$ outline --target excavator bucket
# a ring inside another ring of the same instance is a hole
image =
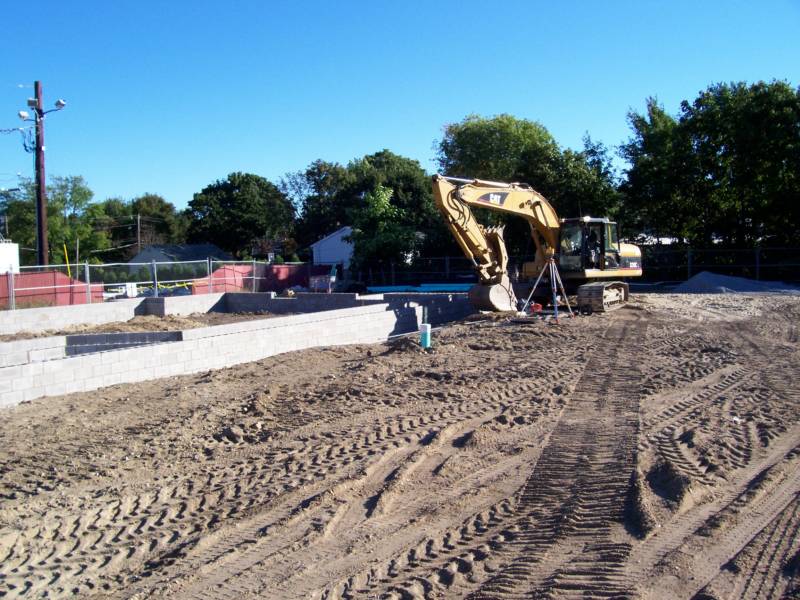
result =
[[[469,291],[468,297],[473,306],[478,310],[495,311],[501,312],[517,310],[517,299],[510,281],[507,276],[504,275],[500,283],[490,284],[478,284],[472,287]]]

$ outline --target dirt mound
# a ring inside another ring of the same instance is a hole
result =
[[[250,320],[269,318],[276,315],[267,312],[247,313],[212,313],[193,313],[187,316],[177,315],[167,315],[163,317],[152,315],[140,315],[123,322],[115,322],[97,325],[76,325],[57,330],[49,330],[41,332],[21,332],[16,334],[0,336],[0,341],[10,341],[35,338],[76,334],[107,333],[131,333],[165,331],[177,331],[232,323]]]
[[[800,288],[779,282],[762,281],[724,275],[703,271],[674,288],[674,293],[686,294],[735,293],[777,293],[800,294]]]

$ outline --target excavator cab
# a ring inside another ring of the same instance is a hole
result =
[[[558,254],[559,258],[559,268],[568,273],[581,273],[600,270],[613,269],[619,267],[619,258],[620,248],[617,224],[605,218],[584,217],[571,219],[561,219]]]

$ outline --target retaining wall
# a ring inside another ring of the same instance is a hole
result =
[[[383,302],[382,296],[373,297],[347,293],[320,294],[316,293],[298,293],[293,297],[276,297],[270,294],[234,293],[227,293],[225,296],[226,312],[255,312],[266,311],[277,314],[317,312],[379,303]]]
[[[37,338],[0,343],[0,368],[10,366],[55,359],[62,358],[66,355],[66,336],[53,336],[49,337]]]
[[[77,305],[23,309],[0,312],[0,335],[14,334],[22,331],[37,332],[48,330],[57,330],[74,325],[87,324],[100,324],[117,321],[126,321],[138,314],[146,314],[139,308],[143,301],[142,299],[131,299],[88,305]]]
[[[390,305],[386,303],[306,314],[242,322],[184,331],[182,341],[76,356],[53,360],[0,367],[0,407],[11,406],[23,401],[41,397],[92,390],[111,385],[141,381],[226,367],[261,359],[272,355],[319,346],[379,342],[392,335],[414,331],[421,320],[422,308],[414,303],[397,300]]]

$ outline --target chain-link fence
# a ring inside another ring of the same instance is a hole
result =
[[[316,266],[306,263],[292,263],[280,265],[259,261],[222,261],[209,259],[200,261],[92,264],[88,263],[21,267],[19,272],[0,275],[0,309],[95,303],[120,298],[171,296],[226,292],[264,292],[296,287],[330,291],[332,271],[330,265]],[[696,249],[671,245],[642,245],[644,273],[641,282],[681,282],[702,271],[773,281],[800,282],[800,248],[725,249],[719,248]],[[461,256],[417,258],[410,263],[378,263],[347,272],[347,279],[365,286],[417,286],[435,283],[469,283],[477,281],[471,261]],[[533,257],[512,257],[509,264],[512,271]]]
[[[306,263],[275,264],[261,261],[223,261],[208,259],[197,261],[93,264],[87,263],[20,267],[19,272],[0,275],[0,308],[8,309],[95,303],[113,299],[185,295],[227,292],[251,292],[278,291],[293,287],[308,287],[313,278],[330,272],[330,266],[319,267]]]
[[[682,282],[703,271],[755,279],[792,282],[800,281],[800,248],[766,248],[744,249],[712,248],[698,249],[673,245],[642,245],[643,261],[643,277],[638,281],[647,282]],[[350,276],[368,286],[396,286],[423,285],[429,283],[465,283],[478,281],[470,260],[462,257],[417,258],[409,263],[380,263],[364,266]],[[533,256],[509,258],[509,270],[521,269],[522,263],[533,260]]]

